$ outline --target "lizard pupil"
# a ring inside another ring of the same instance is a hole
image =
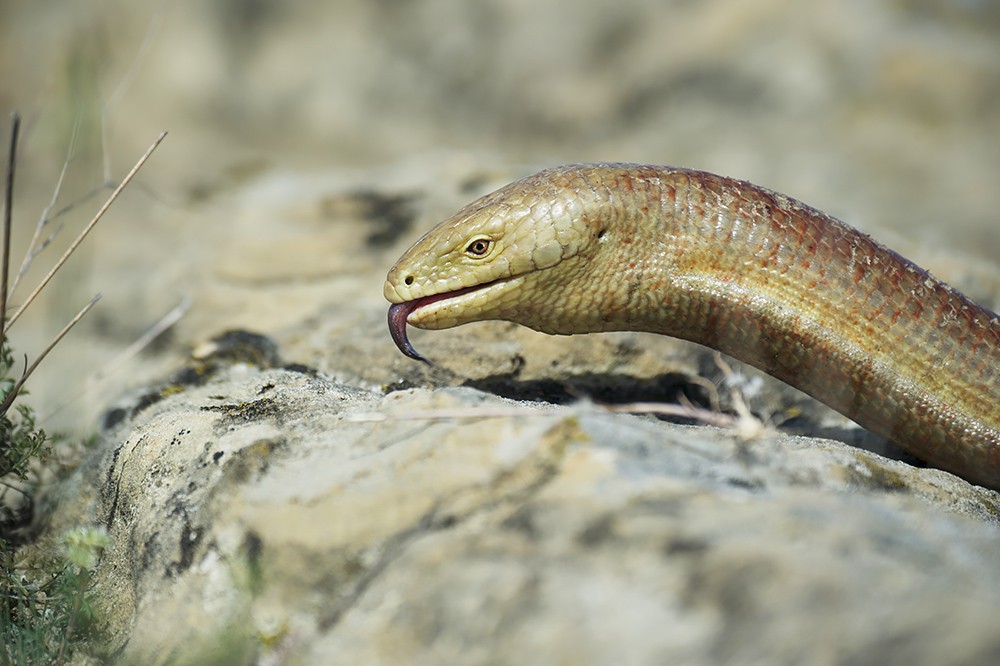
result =
[[[490,248],[490,241],[486,239],[475,239],[467,246],[466,252],[474,256],[482,256],[486,254]]]

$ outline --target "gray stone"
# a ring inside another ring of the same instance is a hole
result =
[[[504,400],[471,388],[407,389],[386,394],[349,386],[305,371],[219,363],[207,380],[191,386],[173,382],[152,391],[162,399],[134,398],[131,415],[112,427],[79,484],[97,489],[91,505],[65,503],[60,523],[87,520],[108,526],[113,542],[96,575],[105,629],[127,663],[199,662],[214,654],[245,663],[796,663],[985,663],[1000,650],[993,612],[999,603],[1000,494],[970,485],[942,471],[916,468],[838,443],[765,431],[748,440],[735,430],[673,425],[650,417],[611,413],[588,402],[560,407]]]

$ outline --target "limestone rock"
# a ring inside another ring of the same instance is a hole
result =
[[[244,356],[198,359],[211,373],[179,372],[171,382],[122,404],[98,454],[80,473],[96,492],[90,505],[63,503],[66,521],[90,520],[108,526],[113,543],[98,571],[97,587],[108,634],[125,663],[202,662],[212,657],[228,663],[442,663],[577,664],[718,662],[735,663],[985,663],[1000,650],[994,617],[1000,590],[1000,494],[970,485],[942,471],[919,469],[835,442],[767,433],[745,440],[736,431],[674,425],[650,417],[611,413],[587,403],[559,406],[505,400],[471,388],[407,389],[386,393],[341,384],[303,368],[245,362],[268,357],[243,348]],[[238,340],[266,345],[266,339],[243,335]]]

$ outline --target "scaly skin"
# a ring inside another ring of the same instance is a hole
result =
[[[923,460],[985,486],[1000,490],[1000,319],[908,261],[845,224],[799,202],[751,184],[698,171],[646,165],[598,164],[554,168],[522,179],[476,201],[426,234],[390,269],[384,289],[393,339],[405,354],[421,360],[406,338],[406,323],[425,329],[441,329],[479,320],[509,320],[552,335],[627,330],[660,333],[700,343],[747,362],[817,398],[869,430],[889,438]]]

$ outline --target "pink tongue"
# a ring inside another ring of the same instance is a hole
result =
[[[417,306],[420,302],[415,300],[391,305],[388,311],[388,323],[390,334],[395,344],[403,354],[413,359],[430,364],[428,360],[420,355],[413,347],[406,336],[407,317]]]

